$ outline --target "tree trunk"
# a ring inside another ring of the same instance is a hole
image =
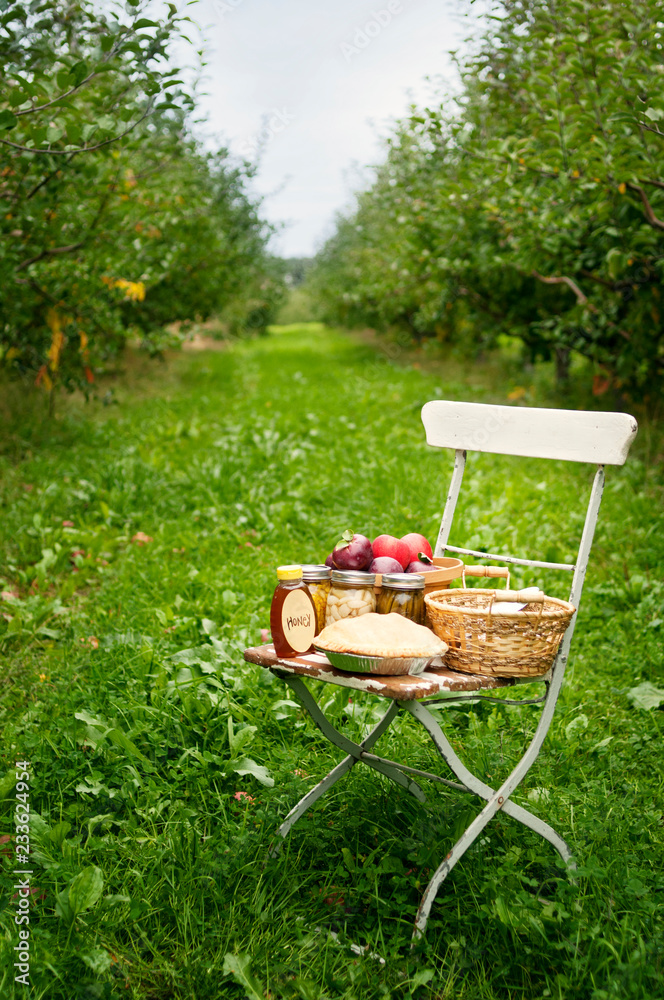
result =
[[[570,349],[566,347],[555,346],[555,368],[556,384],[558,388],[562,388],[566,387],[569,381],[570,359]]]

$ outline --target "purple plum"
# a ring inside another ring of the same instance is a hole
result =
[[[431,563],[415,560],[409,564],[406,570],[407,573],[423,573],[437,570],[439,567]]]
[[[332,554],[333,563],[336,568],[344,570],[363,570],[367,568],[373,559],[373,552],[370,540],[366,536],[346,531],[342,537],[343,540],[336,545]]]

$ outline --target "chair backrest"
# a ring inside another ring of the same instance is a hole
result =
[[[428,444],[433,446],[474,451],[612,465],[623,465],[631,444],[637,432],[637,421],[630,415],[624,413],[581,411],[492,405],[438,400],[426,403],[421,411]]]
[[[425,404],[421,412],[427,441],[431,446],[455,449],[455,463],[435,550],[436,556],[443,556],[446,551],[513,564],[574,572],[569,600],[578,609],[604,485],[604,465],[623,465],[638,429],[636,420],[630,414],[505,406],[437,400]],[[575,564],[559,564],[507,555],[491,554],[450,545],[448,540],[463,477],[467,451],[473,451],[590,463],[598,465],[590,496],[577,557]],[[576,619],[575,613],[561,645],[555,665],[561,665],[558,687],[561,681]]]

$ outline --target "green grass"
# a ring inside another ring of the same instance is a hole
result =
[[[29,407],[3,437],[0,622],[3,834],[12,833],[14,760],[30,759],[35,904],[31,912],[31,997],[47,1000],[127,997],[140,1000],[209,1000],[250,997],[368,1000],[383,996],[483,1000],[639,1000],[661,996],[664,882],[661,711],[636,709],[627,693],[645,680],[661,687],[664,543],[658,428],[645,426],[624,469],[611,468],[566,683],[544,751],[515,797],[555,826],[572,845],[579,863],[579,884],[571,886],[548,845],[506,817],[499,817],[456,867],[434,903],[425,944],[416,956],[408,948],[420,888],[478,808],[476,799],[433,789],[425,807],[359,766],[298,824],[278,859],[265,860],[274,829],[296,800],[339,759],[271,674],[243,662],[242,653],[266,625],[277,563],[322,560],[342,530],[436,535],[452,459],[425,446],[419,414],[422,403],[437,396],[503,402],[519,377],[504,361],[481,366],[417,361],[402,348],[394,364],[372,342],[301,324],[217,353],[178,357],[162,368],[142,369],[114,385],[115,405],[64,403],[55,422],[31,418]],[[454,539],[475,548],[516,550],[553,561],[568,561],[574,552],[592,472],[584,467],[485,456],[472,457]],[[478,774],[496,785],[521,755],[540,710],[486,705],[444,711],[453,744]],[[0,996],[14,997],[13,858],[3,853]],[[429,769],[439,767],[421,733],[405,718],[381,742],[379,751]],[[329,712],[352,735],[361,732],[381,706],[370,696],[351,705],[343,688],[320,692]],[[566,596],[567,577],[524,574],[514,584],[541,583],[553,595]],[[531,404],[552,402],[542,379],[526,386]],[[351,941],[382,955],[387,964],[349,951]]]

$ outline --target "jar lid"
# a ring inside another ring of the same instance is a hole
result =
[[[333,569],[331,572],[331,579],[333,584],[335,583],[355,586],[372,587],[375,583],[375,574],[362,571],[340,570]]]
[[[424,589],[425,583],[425,578],[423,574],[405,573],[391,573],[382,575],[382,586],[389,589],[406,590],[417,590]]]
[[[331,571],[329,567],[323,564],[302,564],[303,577],[306,582],[313,582],[329,580],[330,578]]]
[[[280,580],[295,580],[302,577],[302,565],[285,565],[277,568],[277,578]]]

